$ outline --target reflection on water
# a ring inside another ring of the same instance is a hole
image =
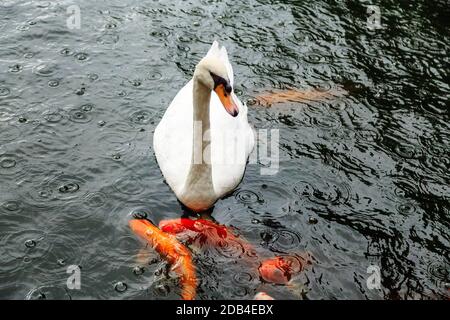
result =
[[[280,128],[280,171],[275,176],[261,176],[258,165],[250,165],[238,190],[215,206],[213,216],[219,223],[237,227],[237,232],[268,257],[309,251],[315,263],[295,277],[298,293],[284,286],[265,283],[258,275],[257,266],[245,268],[233,255],[226,256],[214,249],[196,257],[200,299],[250,298],[261,289],[277,299],[321,298],[384,299],[440,299],[447,297],[450,279],[449,244],[450,156],[448,97],[449,10],[445,1],[398,2],[385,0],[380,4],[382,29],[368,29],[366,7],[361,1],[217,1],[199,0],[189,2],[151,1],[110,1],[106,3],[78,2],[81,10],[81,30],[66,27],[68,1],[2,1],[0,11],[0,298],[42,299],[121,298],[168,299],[180,297],[176,282],[166,271],[165,262],[148,249],[143,259],[140,245],[126,225],[130,216],[138,212],[153,221],[180,217],[183,210],[163,180],[151,150],[152,132],[174,95],[191,76],[193,69],[215,38],[228,47],[235,70],[236,93],[248,103],[251,123],[257,128]],[[263,106],[257,101],[260,95],[295,88],[327,99],[287,99]],[[68,265],[80,265],[82,274],[82,290],[68,290],[65,285]],[[369,265],[381,267],[381,290],[369,290],[366,285]]]

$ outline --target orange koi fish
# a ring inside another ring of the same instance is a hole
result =
[[[291,279],[293,275],[303,270],[304,266],[298,258],[293,256],[288,256],[284,257],[277,257],[266,260],[262,262],[258,270],[262,279],[266,282],[270,283],[286,285],[289,284]]]
[[[163,220],[159,223],[159,228],[163,231],[185,239],[190,244],[195,241],[199,241],[202,246],[207,245],[211,247],[217,247],[227,241],[236,241],[240,243],[249,256],[254,256],[255,252],[251,244],[233,234],[227,227],[205,219],[196,219],[181,218],[177,219]],[[268,283],[285,285],[291,288],[298,287],[290,282],[293,276],[302,271],[307,264],[311,263],[310,258],[306,258],[301,255],[296,254],[291,256],[281,256],[263,260],[259,266],[258,270],[262,280]],[[260,261],[260,257],[256,257]]]
[[[181,296],[183,300],[193,300],[196,294],[197,282],[195,268],[192,261],[192,257],[190,251],[183,245],[172,235],[164,232],[160,230],[147,220],[139,219],[131,219],[129,224],[133,232],[145,240],[172,265],[172,270],[180,277],[182,288]]]
[[[288,89],[288,90],[263,94],[256,97],[256,102],[261,105],[268,107],[272,105],[277,103],[290,102],[295,102],[314,101],[331,98],[340,92],[325,91],[314,89],[303,90],[301,91],[297,89]]]

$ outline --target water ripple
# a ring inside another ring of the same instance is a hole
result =
[[[350,186],[346,183],[337,183],[329,181],[321,181],[320,179],[316,179],[315,182],[299,181],[295,184],[293,189],[296,194],[301,197],[306,197],[312,202],[317,204],[326,206],[331,205],[335,206],[338,205],[344,205],[348,203],[351,198],[352,190]]]
[[[45,231],[37,230],[30,229],[28,230],[24,230],[7,234],[7,235],[2,241],[2,245],[6,248],[6,254],[12,257],[17,258],[27,258],[34,259],[43,257],[47,255],[51,249],[53,245],[49,238],[49,236]]]
[[[119,192],[126,195],[136,195],[141,193],[144,191],[144,187],[140,177],[138,176],[126,176],[115,181],[114,186],[115,189]]]
[[[283,216],[287,214],[291,211],[291,197],[290,193],[286,187],[280,184],[269,182],[268,183],[258,184],[255,183],[243,185],[243,187],[235,192],[235,198],[238,202],[242,203],[259,212],[264,212],[273,216]],[[272,208],[277,208],[274,210],[267,210],[268,205]],[[242,189],[247,188],[249,189]]]

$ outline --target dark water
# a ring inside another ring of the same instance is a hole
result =
[[[240,228],[240,234],[268,256],[309,251],[315,262],[295,279],[297,289],[261,283],[255,268],[247,267],[229,250],[196,256],[199,284],[198,299],[250,298],[261,289],[279,299],[441,299],[447,297],[450,278],[449,245],[450,178],[449,93],[449,7],[447,1],[373,1],[380,6],[382,29],[368,29],[366,2],[357,1],[112,1],[75,1],[81,7],[81,29],[70,30],[66,25],[67,9],[74,1],[0,1],[0,298],[67,298],[163,299],[180,297],[176,281],[165,276],[165,263],[150,249],[145,260],[137,258],[142,245],[126,226],[131,213],[145,211],[153,222],[181,216],[183,210],[163,180],[151,150],[152,132],[174,95],[192,75],[193,69],[215,38],[227,45],[235,71],[236,92],[249,106],[249,118],[255,128],[280,129],[280,171],[274,176],[260,176],[261,165],[250,165],[238,190],[231,196],[218,202],[212,214],[218,222]],[[252,104],[259,93],[291,87],[345,92],[329,100],[280,104],[269,108]],[[81,265],[81,290],[66,289],[67,266]],[[377,265],[381,271],[381,290],[367,288],[368,266]],[[140,263],[145,272],[132,272]]]

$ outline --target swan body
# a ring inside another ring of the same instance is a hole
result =
[[[157,161],[164,177],[180,202],[192,210],[197,211],[204,211],[213,206],[216,201],[235,189],[242,179],[248,158],[254,146],[254,133],[247,120],[247,106],[240,102],[233,90],[233,72],[225,47],[219,48],[219,44],[215,41],[206,55],[197,65],[192,79],[177,93],[154,132],[153,146]]]

